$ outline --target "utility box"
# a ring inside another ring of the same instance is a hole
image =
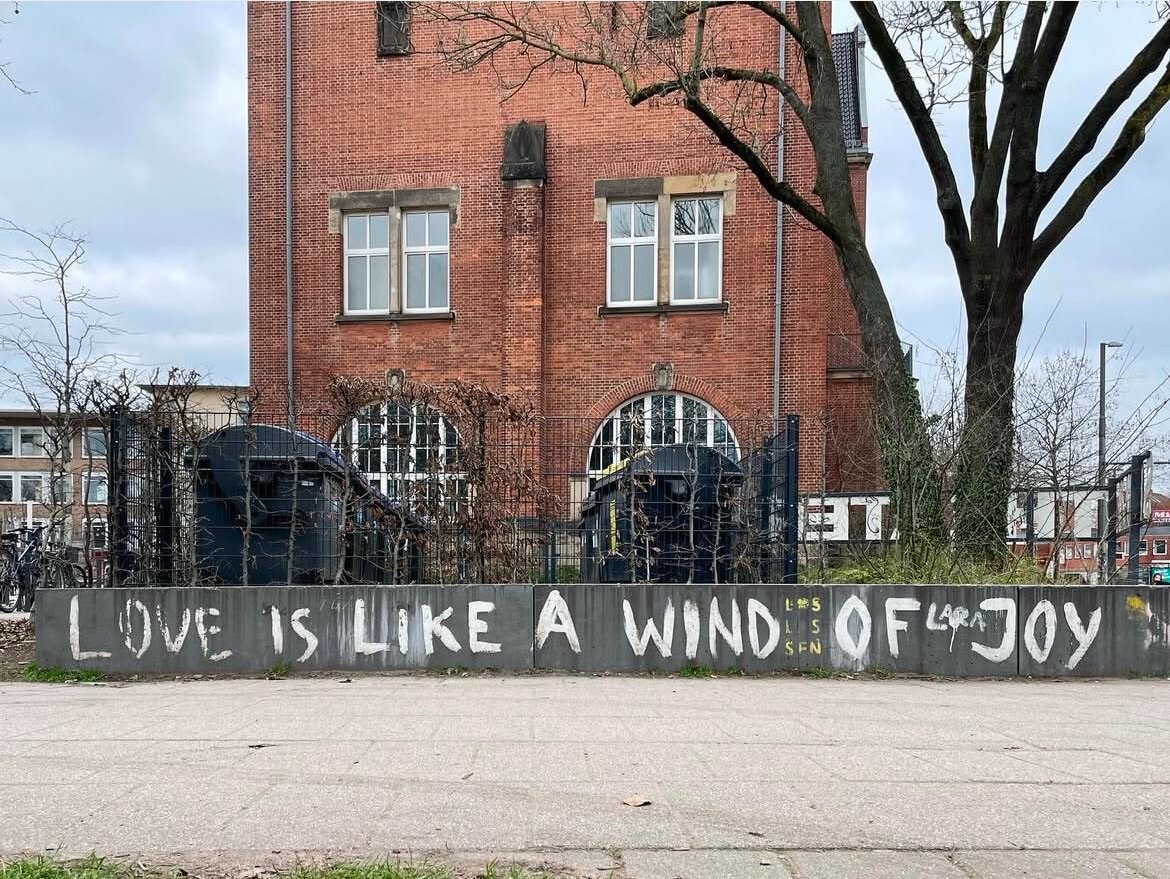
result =
[[[645,449],[614,465],[596,482],[581,507],[582,583],[652,582],[696,583],[731,582],[745,522],[737,499],[745,474],[732,459],[706,446],[692,443]]]
[[[297,584],[412,582],[418,577],[420,523],[375,490],[327,444],[311,436],[272,425],[232,425],[216,432],[186,454],[186,465],[194,470],[195,495],[194,504],[195,564],[203,579],[226,584],[272,585]]]

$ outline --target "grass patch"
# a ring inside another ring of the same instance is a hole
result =
[[[553,879],[552,875],[545,872],[534,872],[518,866],[503,868],[495,864],[489,864],[478,879]]]
[[[123,879],[129,871],[115,864],[111,864],[100,858],[92,857],[76,862],[65,864],[51,861],[42,857],[15,861],[8,863],[0,861],[0,879]]]
[[[832,678],[834,674],[833,670],[822,666],[814,666],[804,670],[804,674],[814,678],[823,679]]]
[[[291,672],[291,666],[286,662],[281,662],[277,663],[265,671],[263,675],[266,680],[276,680],[286,678]]]
[[[289,872],[283,872],[278,875],[292,879],[452,879],[452,871],[445,867],[434,865],[391,862],[368,864],[340,864],[324,867],[299,867]]]
[[[24,679],[31,682],[52,683],[79,682],[99,682],[105,680],[105,676],[102,672],[90,669],[65,669],[54,667],[43,667],[32,661],[23,667],[22,674]],[[0,872],[0,879],[24,879],[24,877],[9,876],[5,873]],[[86,875],[78,874],[78,879],[97,879]],[[31,875],[28,879],[38,879]],[[47,876],[43,879],[53,879]]]
[[[152,870],[138,865],[134,867],[94,857],[79,861],[62,863],[42,858],[24,859],[6,863],[0,859],[0,879],[175,879],[186,874],[168,869]],[[329,866],[301,866],[288,870],[274,870],[268,874],[273,879],[454,879],[454,872],[446,866],[422,863],[406,863],[386,861],[366,864],[343,863]],[[489,863],[476,879],[552,879],[550,874],[517,866],[502,866],[496,863]]]
[[[715,669],[704,666],[692,666],[679,669],[678,676],[684,678],[710,678],[716,675]]]

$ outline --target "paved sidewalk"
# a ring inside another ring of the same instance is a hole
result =
[[[1065,682],[937,682],[735,678],[707,680],[535,676],[469,678],[409,677],[171,682],[100,686],[0,684],[0,852],[135,854],[148,861],[223,858],[252,865],[308,853],[353,856],[435,853],[481,865],[496,856],[566,866],[582,876],[656,877],[1034,877],[1170,877],[1170,683],[1157,681]],[[651,802],[637,809],[621,802],[635,794]]]

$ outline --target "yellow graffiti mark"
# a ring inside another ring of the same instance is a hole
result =
[[[1127,609],[1131,614],[1136,615],[1145,616],[1147,609],[1144,601],[1139,595],[1131,595],[1126,600]]]

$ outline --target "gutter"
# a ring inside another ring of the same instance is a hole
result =
[[[293,119],[292,78],[292,0],[286,0],[285,9],[285,268],[286,317],[285,338],[286,347],[287,407],[288,426],[291,432],[296,430],[293,338],[293,282],[292,163],[293,157],[292,134]]]
[[[781,329],[782,322],[784,219],[785,205],[777,199],[776,206],[775,272],[774,335],[772,381],[772,409],[773,429],[778,429],[780,414]],[[782,183],[784,179],[785,137],[784,117],[785,111],[785,102],[782,96],[778,95],[777,178]],[[782,79],[786,74],[786,52],[787,32],[779,26],[778,53],[778,74]],[[785,11],[786,3],[781,2],[781,10]]]

